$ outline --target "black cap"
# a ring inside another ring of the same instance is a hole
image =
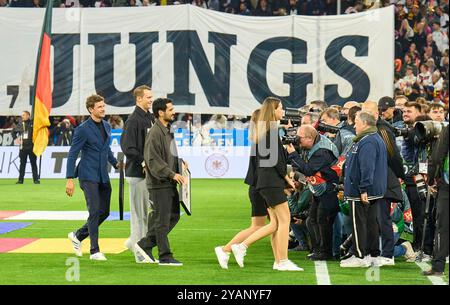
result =
[[[379,109],[385,110],[392,107],[395,107],[395,103],[393,99],[392,98],[388,96],[384,96],[379,100],[378,105]]]

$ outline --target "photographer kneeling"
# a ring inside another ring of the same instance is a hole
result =
[[[332,250],[332,244],[333,222],[339,210],[337,195],[334,185],[338,183],[339,179],[338,175],[331,167],[337,160],[339,154],[335,145],[329,139],[319,134],[311,125],[303,125],[298,130],[299,146],[307,151],[305,159],[302,159],[292,144],[287,145],[288,158],[294,169],[302,173],[307,176],[308,184],[313,194],[313,199],[307,221],[307,226],[310,233],[313,253],[310,257],[311,260],[326,260],[333,259]]]

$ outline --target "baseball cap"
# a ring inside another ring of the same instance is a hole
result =
[[[392,107],[395,107],[395,103],[393,99],[392,98],[388,96],[385,96],[381,98],[378,103],[378,107],[383,110],[385,110]]]

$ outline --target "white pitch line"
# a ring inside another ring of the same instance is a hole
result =
[[[331,285],[330,279],[329,275],[326,261],[315,261],[315,265],[317,282],[318,285]]]
[[[433,285],[447,285],[449,284],[445,282],[442,277],[434,276],[427,276],[427,278],[431,281]],[[416,266],[417,264],[421,269],[422,271],[426,271],[430,269],[430,265],[424,262],[416,262]]]

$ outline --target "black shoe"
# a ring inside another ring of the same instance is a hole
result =
[[[310,257],[310,260],[315,261],[321,261],[330,260],[334,260],[333,256],[330,254],[320,253],[316,254],[318,253],[314,254]]]
[[[288,249],[292,249],[298,246],[299,244],[300,243],[296,240],[294,241],[289,241],[288,244]]]
[[[40,184],[40,180],[34,180],[34,184]]]
[[[19,180],[14,184],[23,184],[23,180]]]
[[[135,251],[135,253],[143,257],[145,259],[140,262],[145,263],[157,263],[160,262],[153,257],[151,249],[149,250],[146,249],[145,251],[139,244],[140,243],[136,243],[134,247]]]
[[[440,272],[434,271],[431,269],[427,271],[423,271],[422,274],[422,275],[427,276],[444,276],[444,272]]]
[[[184,264],[179,261],[173,258],[169,258],[167,259],[161,259],[159,263],[159,265],[176,266],[181,266]]]
[[[350,250],[349,252],[348,250],[348,252],[341,256],[340,259],[341,260],[345,260],[349,258],[353,255]]]

